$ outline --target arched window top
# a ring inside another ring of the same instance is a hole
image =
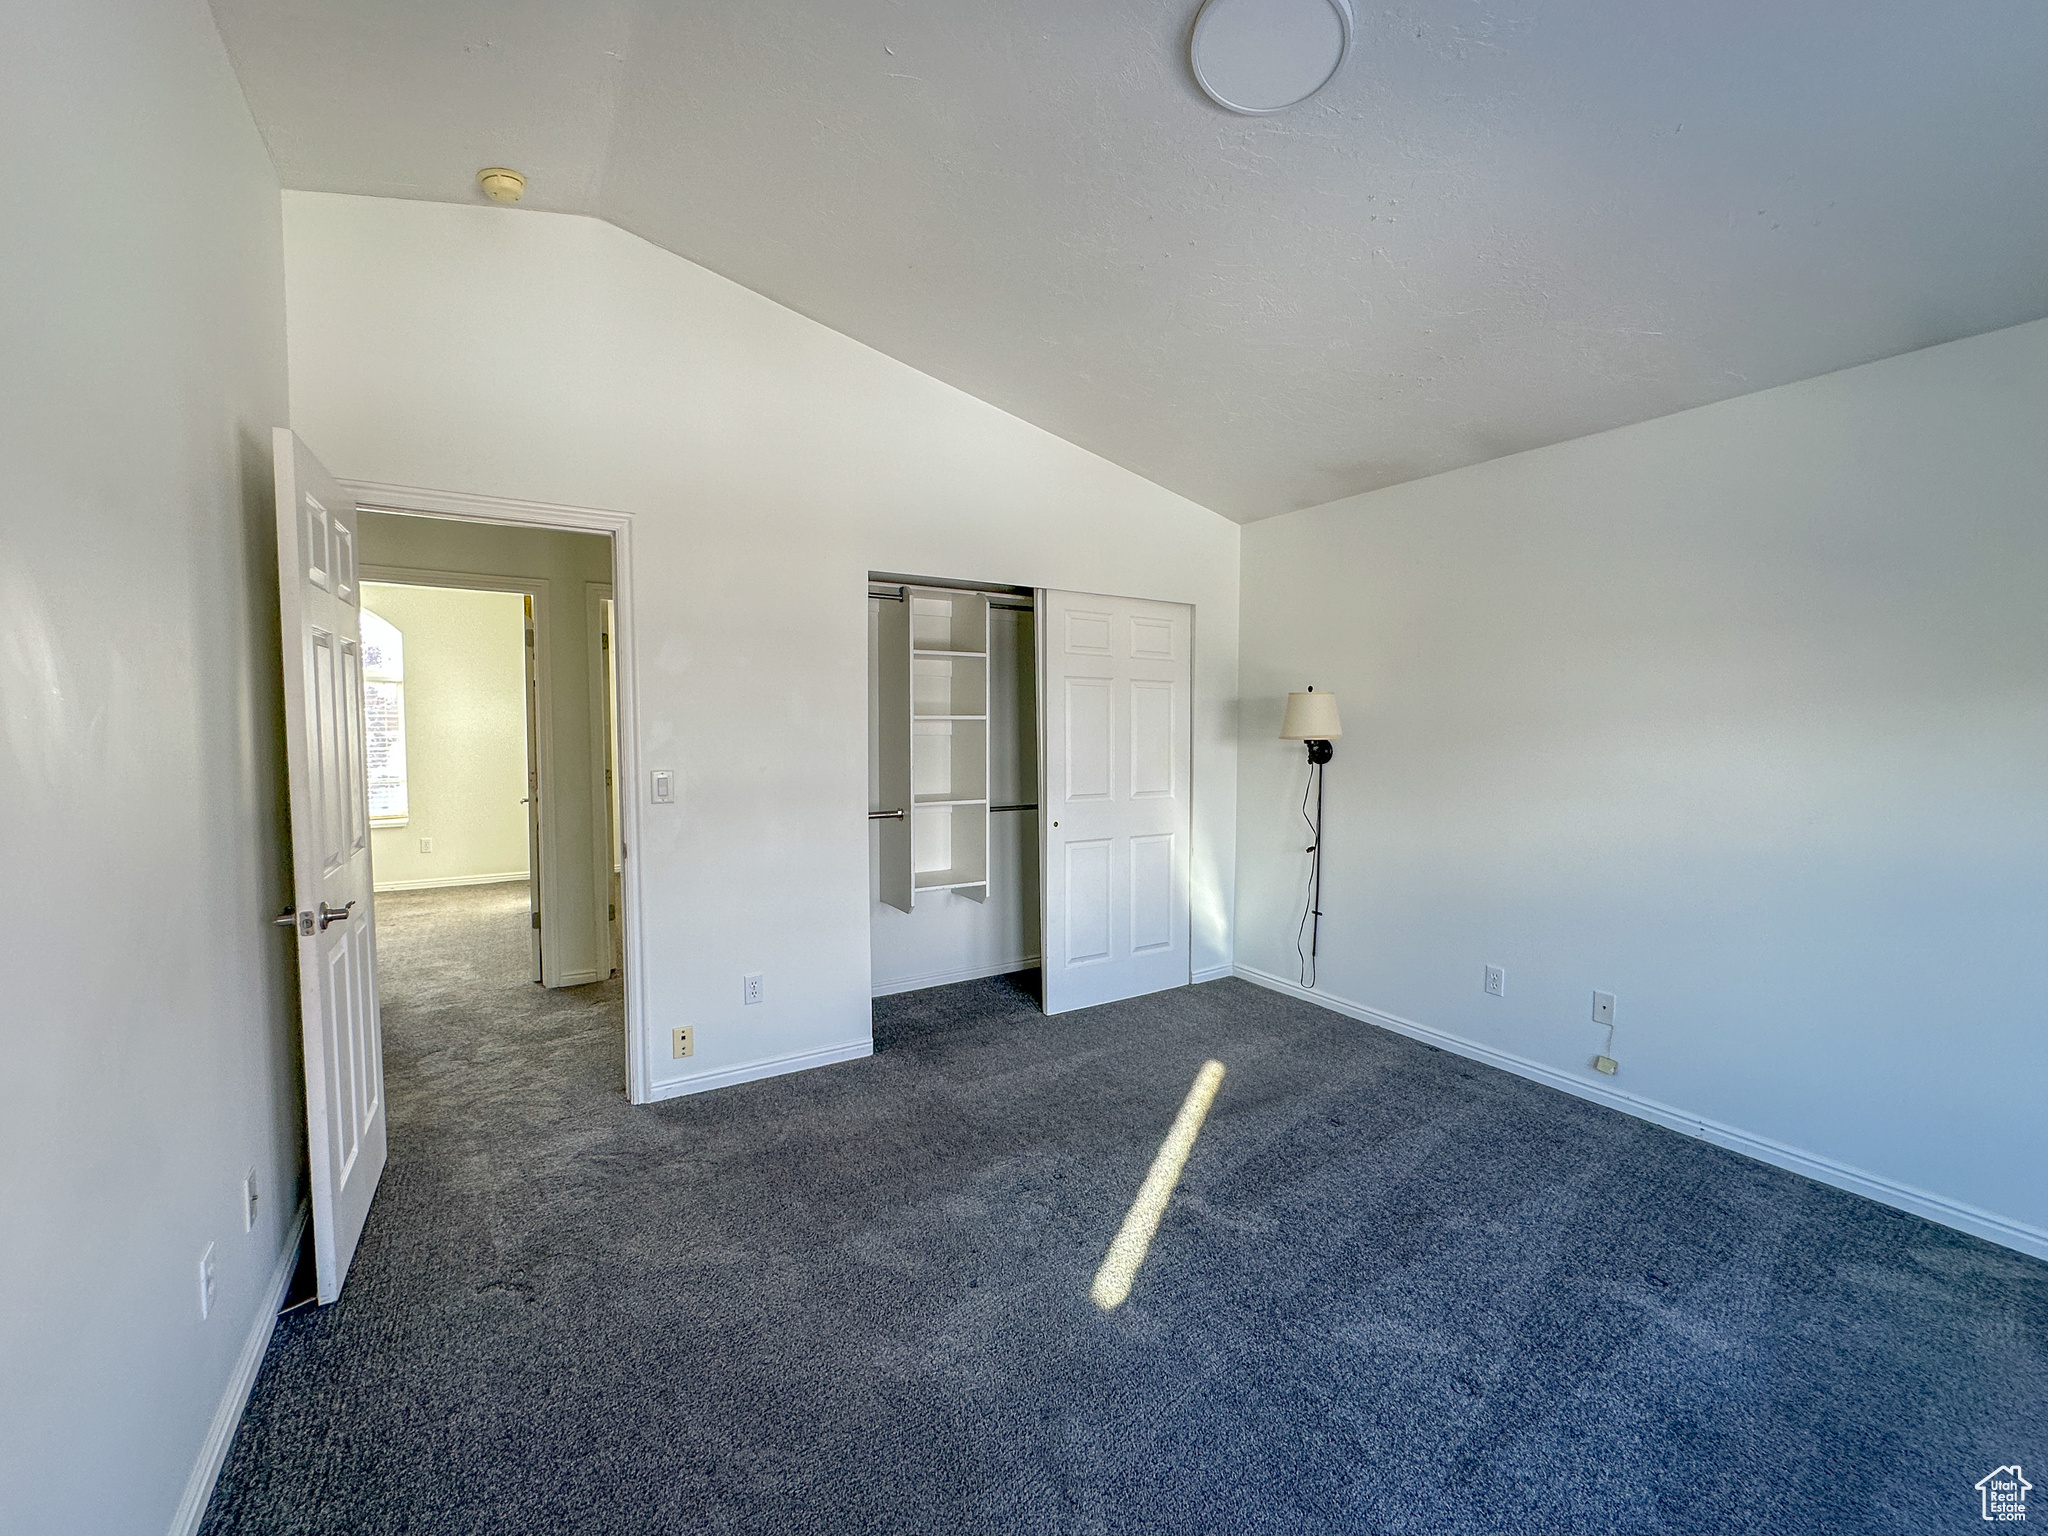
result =
[[[360,610],[361,624],[360,634],[365,680],[384,682],[403,682],[403,634],[397,627],[367,608]]]

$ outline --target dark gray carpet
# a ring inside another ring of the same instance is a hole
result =
[[[615,985],[551,994],[522,981],[524,893],[485,890],[381,900],[392,1138],[390,1166],[342,1302],[282,1321],[208,1514],[206,1532],[1474,1532],[1923,1533],[1984,1529],[1972,1484],[2002,1463],[2048,1470],[2048,1265],[1233,980],[1048,1020],[1010,983],[972,983],[878,1003],[876,1058],[637,1110],[625,1103]],[[1201,1062],[1215,1056],[1229,1072],[1129,1302],[1107,1316],[1088,1300],[1090,1279]]]

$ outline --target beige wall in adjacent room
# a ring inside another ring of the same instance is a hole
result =
[[[0,1530],[50,1536],[168,1531],[247,1347],[270,1324],[282,1251],[302,1195],[303,1119],[293,936],[271,922],[291,901],[283,785],[281,677],[270,433],[287,419],[284,277],[277,182],[203,0],[69,0],[7,7],[0,107],[0,790],[0,1485]],[[209,1317],[200,1317],[198,1265],[211,1244],[217,1292]],[[259,1197],[254,1226],[244,1224],[243,1180],[253,1172]]]
[[[360,552],[365,571],[398,568],[431,581],[433,572],[545,582],[544,594],[537,602],[548,694],[544,725],[541,882],[544,979],[549,986],[581,985],[609,975],[611,967],[604,903],[610,900],[596,869],[599,855],[593,796],[602,794],[602,775],[592,762],[603,712],[591,679],[602,674],[589,608],[589,589],[611,582],[611,541],[607,536],[549,531],[366,511],[361,514]],[[379,843],[377,878],[391,879]]]
[[[1320,994],[1406,1020],[1554,1080],[2012,1243],[2048,1255],[2048,1118],[2028,1085],[2048,1080],[2043,971],[2048,886],[2048,320],[1973,338],[1259,523],[1246,528],[1239,963],[1291,982],[1303,892],[1303,749],[1276,739],[1285,692],[1311,684],[1339,695],[1345,732],[1328,777]],[[1615,1078],[1592,1070],[1609,1037],[1590,1017],[1595,988],[1616,995]],[[1484,966],[1506,967],[1506,997],[1484,994]]]
[[[523,594],[364,582],[363,605],[399,629],[403,637],[403,688],[408,801],[407,825],[372,829],[377,888],[525,876],[528,868],[527,769]]]

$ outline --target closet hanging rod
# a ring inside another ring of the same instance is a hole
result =
[[[991,813],[1008,812],[1035,811],[1040,807],[1034,803],[990,805],[989,809]],[[902,819],[906,814],[902,809],[883,811],[872,811],[868,813],[868,820],[893,819]]]
[[[988,606],[992,609],[1025,612],[1035,612],[1035,603],[1005,602],[991,598]],[[906,601],[903,588],[876,590],[871,586],[868,596],[873,599],[888,601]]]
[[[943,578],[923,577],[911,574],[870,570],[867,580],[871,587],[897,588],[914,587],[940,592],[978,593],[1027,599],[1035,596],[1035,588],[1028,586]]]

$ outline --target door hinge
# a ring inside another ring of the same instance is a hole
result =
[[[600,638],[601,642],[601,648],[608,649],[609,645],[609,637],[608,633],[601,632]]]
[[[617,922],[617,908],[615,903],[608,904],[608,916],[610,921]]]
[[[608,767],[605,771],[605,784],[608,789],[612,784],[612,770]]]
[[[533,929],[538,930],[541,928],[541,916],[538,909],[531,914],[531,925]]]
[[[525,645],[532,648],[535,644],[535,631],[530,628],[525,631]]]

